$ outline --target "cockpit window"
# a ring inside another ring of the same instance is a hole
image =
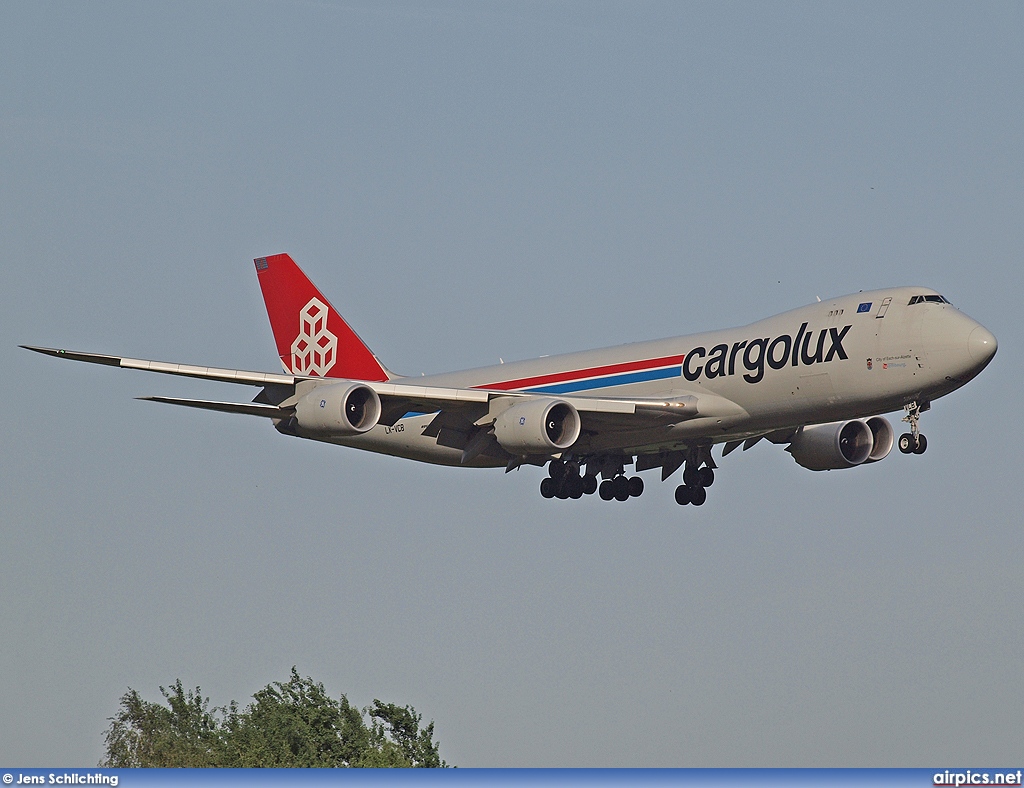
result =
[[[930,302],[937,303],[943,303],[950,304],[950,302],[944,297],[940,295],[916,295],[911,298],[908,305],[914,305],[920,303]]]

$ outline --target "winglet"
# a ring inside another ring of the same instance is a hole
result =
[[[254,259],[255,265],[278,351],[284,369],[290,374],[382,382],[391,377],[374,355],[309,279],[286,253]]]

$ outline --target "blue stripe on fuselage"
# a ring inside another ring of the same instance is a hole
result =
[[[526,389],[525,393],[561,394],[598,389],[681,376],[681,365],[673,367],[614,375],[606,377],[575,381]]]

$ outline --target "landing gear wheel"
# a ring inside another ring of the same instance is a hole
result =
[[[910,433],[903,433],[898,440],[898,446],[901,453],[908,454],[913,453],[915,446],[914,436]]]
[[[927,447],[927,440],[924,434],[919,434],[918,437],[917,446],[913,449],[913,453],[918,455],[922,454],[926,451]]]
[[[701,488],[705,488],[710,487],[714,483],[715,475],[712,468],[705,466],[698,471],[698,483]]]
[[[570,498],[575,500],[581,498],[584,493],[584,481],[579,475],[567,475],[563,481],[563,483],[566,487]]]
[[[601,499],[605,501],[610,501],[614,498],[613,481],[606,479],[599,485],[599,494]]]
[[[691,488],[685,485],[679,485],[675,491],[675,499],[678,505],[688,505],[691,501]]]
[[[543,498],[548,499],[553,498],[555,495],[556,484],[552,478],[544,478],[540,485],[540,492]]]
[[[693,487],[690,494],[691,499],[690,501],[693,506],[700,506],[705,503],[707,496],[706,490],[702,487]]]
[[[598,485],[596,477],[588,475],[583,477],[583,482],[584,484],[583,491],[585,495],[591,495],[597,491]]]
[[[638,476],[628,479],[628,489],[630,497],[639,497],[644,492],[644,483],[642,478]]]
[[[628,500],[630,496],[628,479],[624,476],[617,476],[612,482],[614,495],[615,499],[621,502]]]
[[[550,461],[548,470],[550,478],[557,480],[559,480],[565,475],[566,463],[560,459],[554,459]]]
[[[683,479],[684,485],[691,487],[695,487],[699,485],[700,473],[697,467],[689,462],[688,461],[683,473]]]

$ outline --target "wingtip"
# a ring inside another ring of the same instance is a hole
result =
[[[55,356],[64,353],[64,351],[58,349],[39,346],[23,345],[18,345],[18,347],[38,353]]]
[[[20,347],[49,356],[84,362],[94,363],[112,366],[119,366],[121,361],[121,357],[102,354],[90,353],[54,348],[35,346],[21,345]]]

